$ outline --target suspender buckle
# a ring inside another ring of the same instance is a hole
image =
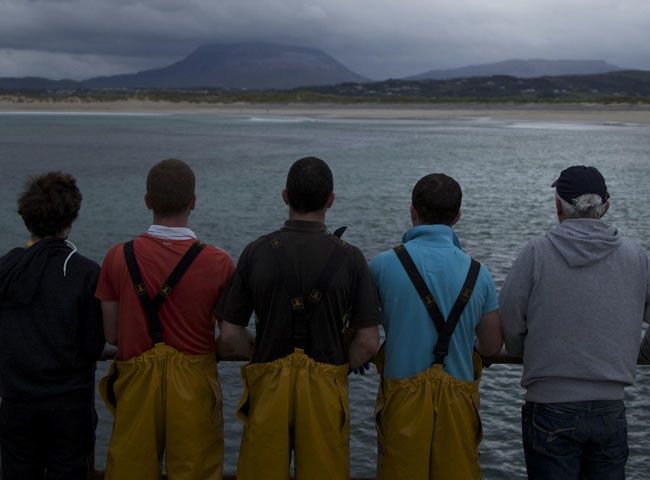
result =
[[[292,309],[296,311],[300,311],[304,310],[304,305],[302,297],[295,297],[291,299],[291,303]]]
[[[434,350],[434,356],[435,358],[434,363],[444,365],[444,360],[448,354],[450,345],[451,335],[445,335],[446,332],[440,335]]]
[[[431,308],[435,303],[435,302],[431,294],[427,294],[423,299],[423,301],[427,310]]]
[[[472,292],[473,289],[467,288],[463,288],[459,296],[463,301],[467,302],[471,296]]]
[[[159,291],[160,295],[166,298],[167,297],[171,294],[172,289],[173,288],[166,283],[163,283]]]
[[[308,298],[309,298],[309,300],[315,303],[318,303],[322,297],[323,293],[320,291],[316,289],[315,289],[313,290],[312,290]]]
[[[146,295],[147,293],[147,291],[144,283],[138,283],[134,285],[134,287],[138,296]]]

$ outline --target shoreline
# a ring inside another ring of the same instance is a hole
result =
[[[266,104],[234,103],[222,104],[160,101],[126,100],[101,102],[67,101],[63,102],[35,101],[22,102],[0,97],[0,113],[36,113],[151,114],[205,114],[231,116],[300,117],[327,119],[398,120],[484,119],[543,122],[558,122],[600,124],[625,124],[650,125],[650,105],[628,104],[515,104],[511,103],[495,104],[466,103],[458,104],[294,104]]]

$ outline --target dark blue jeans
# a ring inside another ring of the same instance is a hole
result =
[[[522,408],[522,427],[523,441],[528,477],[532,480],[547,479],[551,480],[586,479],[600,480],[621,479],[625,478],[625,465],[628,457],[627,428],[624,405],[622,400],[612,400],[557,403],[540,403],[526,402]]]

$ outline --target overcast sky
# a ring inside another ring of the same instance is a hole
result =
[[[168,64],[184,57],[201,44],[213,42],[266,41],[320,48],[356,72],[374,79],[412,75],[429,70],[518,58],[573,59],[602,59],[623,67],[650,69],[650,0],[277,0],[0,0],[0,76],[38,76],[80,79],[104,74],[127,73]]]

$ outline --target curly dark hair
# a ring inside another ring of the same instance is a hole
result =
[[[30,176],[26,179],[24,191],[18,197],[18,212],[21,216],[27,228],[32,234],[42,238],[59,234],[71,225],[78,216],[82,198],[80,191],[73,176],[59,171],[54,171],[39,175]]]

